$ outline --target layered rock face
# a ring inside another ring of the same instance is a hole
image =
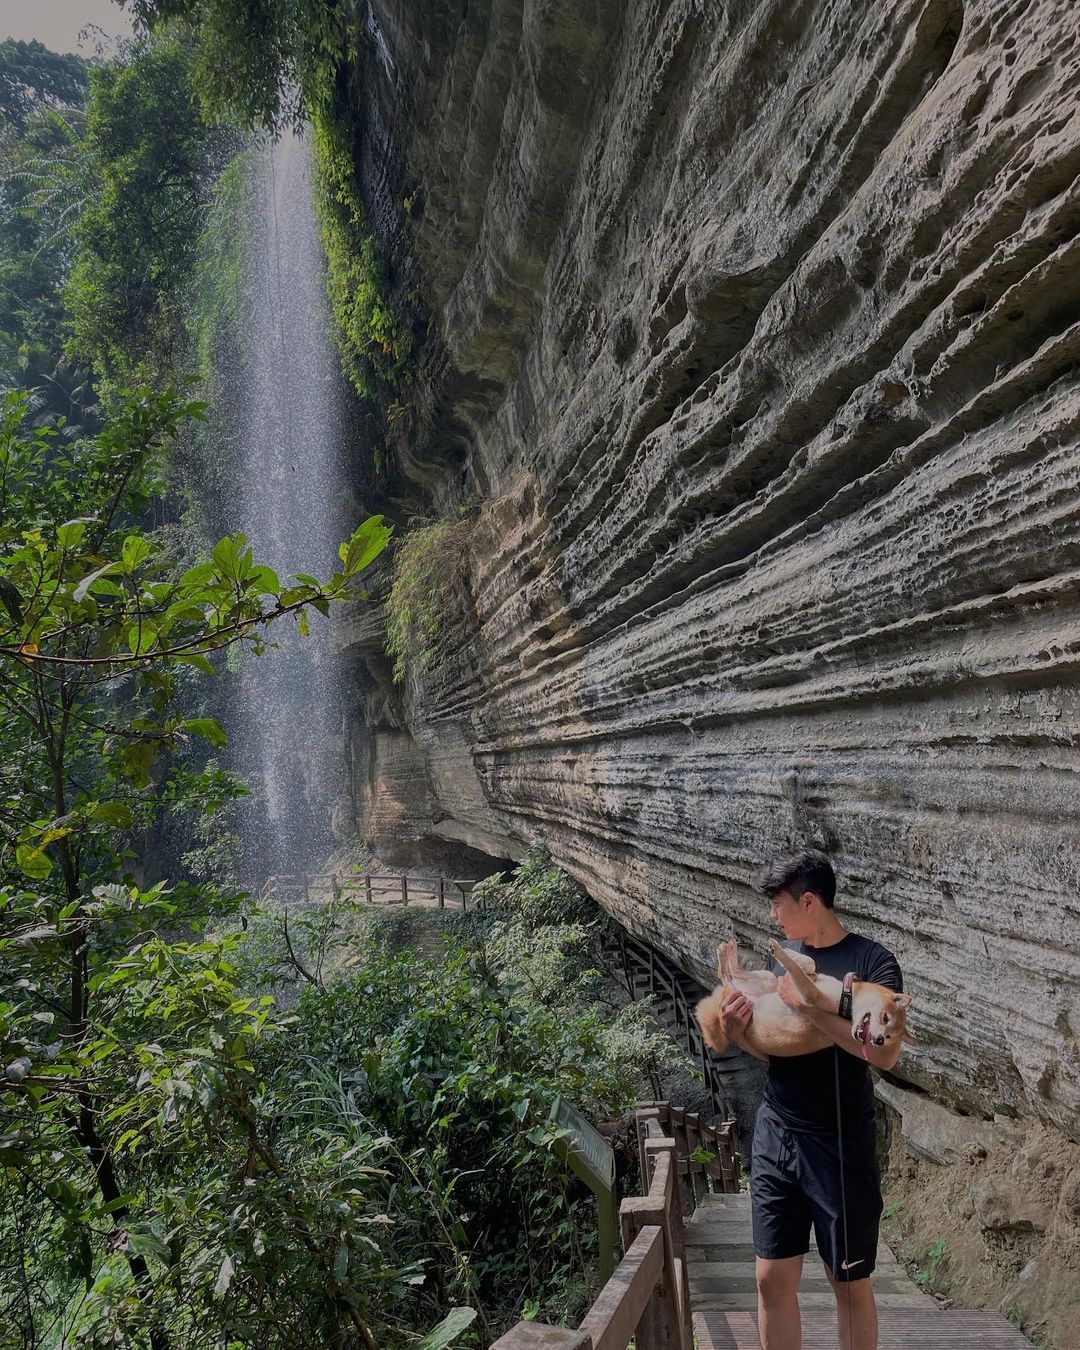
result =
[[[396,462],[440,504],[480,498],[468,551],[468,604],[447,619],[441,664],[409,686],[392,724],[424,753],[433,835],[510,857],[537,834],[615,917],[707,981],[721,937],[761,949],[770,925],[750,881],[770,850],[808,841],[834,854],[846,921],[897,951],[915,1002],[910,1022],[921,1046],[901,1058],[899,1076],[964,1110],[1036,1116],[1080,1136],[1080,432],[1080,8],[1064,0],[428,0],[372,0],[353,83],[364,132],[357,154],[368,212],[404,291],[418,292],[433,317],[408,415],[396,421]],[[416,806],[415,757],[388,742],[411,787],[373,767],[382,791]]]

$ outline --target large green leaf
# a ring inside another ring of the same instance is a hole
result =
[[[126,571],[133,572],[149,555],[151,551],[150,544],[144,537],[137,535],[130,535],[124,541],[121,554],[123,565]]]
[[[449,1345],[471,1325],[477,1315],[474,1309],[466,1307],[454,1307],[441,1322],[429,1332],[419,1344],[418,1350],[442,1350]]]
[[[43,879],[49,876],[53,867],[51,859],[45,854],[41,848],[27,844],[19,844],[16,849],[16,862],[21,871],[26,875],[35,879]]]
[[[185,720],[183,724],[184,729],[207,740],[217,748],[225,748],[228,743],[228,737],[218,721],[211,717],[199,717]]]
[[[89,803],[84,812],[90,820],[103,822],[118,828],[127,828],[131,826],[133,818],[130,808],[123,803],[115,801]]]
[[[76,602],[81,603],[97,582],[101,579],[116,571],[118,566],[115,562],[110,562],[90,573],[79,582],[75,589],[73,598]]]
[[[385,524],[382,514],[368,518],[356,529],[347,545],[342,545],[339,552],[348,574],[353,575],[367,567],[384,549],[392,533],[392,527]]]
[[[63,549],[69,549],[81,542],[87,524],[94,518],[90,517],[82,517],[65,522],[57,528],[57,543]]]

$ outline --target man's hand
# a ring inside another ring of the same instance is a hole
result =
[[[753,1015],[752,1003],[744,995],[732,989],[724,994],[721,1000],[720,1009],[723,1032],[728,1039],[738,1041]]]
[[[796,1012],[806,1014],[815,1006],[810,1003],[791,979],[790,975],[785,973],[778,981],[777,991],[784,1003]]]

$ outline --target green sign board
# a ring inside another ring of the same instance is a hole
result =
[[[549,1117],[560,1129],[567,1132],[555,1142],[556,1151],[596,1196],[599,1222],[600,1279],[606,1283],[613,1272],[617,1261],[616,1244],[617,1237],[614,1153],[610,1145],[584,1116],[562,1098],[556,1097]]]

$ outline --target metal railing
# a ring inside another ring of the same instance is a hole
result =
[[[726,1118],[734,1115],[721,1066],[725,1057],[714,1056],[704,1042],[699,1025],[693,1014],[696,1003],[709,992],[648,945],[632,937],[620,929],[616,946],[627,986],[635,998],[644,991],[655,997],[661,1008],[668,1002],[676,1025],[676,1034],[685,1041],[687,1052],[701,1070],[706,1088],[718,1114]]]

